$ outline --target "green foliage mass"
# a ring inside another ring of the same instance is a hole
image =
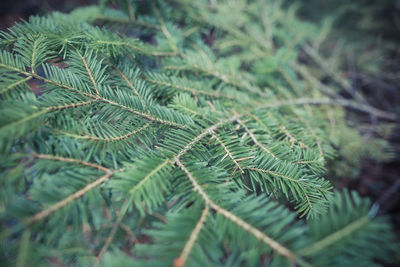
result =
[[[85,7],[68,14],[54,13],[45,17],[31,17],[28,22],[22,22],[1,33],[0,72],[1,115],[0,122],[1,153],[0,204],[1,236],[0,261],[9,266],[94,266],[292,266],[371,266],[391,260],[393,239],[387,218],[376,215],[377,207],[354,192],[334,190],[335,180],[327,178],[327,169],[332,173],[356,172],[362,154],[382,159],[388,156],[386,141],[369,136],[365,138],[358,129],[363,124],[346,113],[354,110],[376,118],[393,119],[394,115],[371,107],[360,94],[351,94],[351,84],[319,54],[318,47],[325,42],[324,27],[297,19],[295,6],[284,5],[279,1],[117,1],[119,9],[111,8],[104,0],[97,6]],[[35,94],[31,89],[32,83],[41,89]]]

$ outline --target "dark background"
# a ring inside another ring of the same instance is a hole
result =
[[[22,19],[27,20],[30,15],[38,15],[45,14],[51,11],[57,11],[68,12],[76,7],[86,5],[94,4],[99,1],[93,0],[0,0],[0,29],[5,29],[13,25],[14,21],[19,21]]]

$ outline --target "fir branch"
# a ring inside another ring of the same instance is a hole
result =
[[[206,205],[208,205],[218,213],[222,215],[246,231],[253,235],[257,239],[262,241],[278,253],[286,257],[293,263],[297,260],[296,254],[278,242],[252,226],[245,221],[228,211],[214,203],[198,183],[196,179],[179,159],[175,157],[175,163],[185,172],[187,177],[191,182],[193,186],[193,190],[201,196],[204,201]]]
[[[111,243],[118,229],[121,225],[123,219],[126,213],[129,203],[132,199],[128,197],[127,197],[122,204],[119,213],[115,222],[114,223],[109,235],[108,236],[104,244],[96,258],[96,264],[93,266],[97,266],[100,262],[102,257],[107,250]]]
[[[318,186],[314,185],[311,183],[306,183],[303,181],[291,177],[280,173],[269,170],[262,169],[250,167],[247,167],[248,170],[253,170],[259,172],[270,174],[275,177],[279,177],[279,178],[287,180],[294,183],[301,184],[301,185],[313,187],[315,189],[319,191],[321,191],[321,188]],[[309,208],[309,209],[310,214],[313,210],[313,204],[311,203],[309,194],[307,191],[303,190],[302,194],[303,193],[306,199],[306,202]],[[325,194],[325,192],[323,192],[321,193]]]
[[[55,111],[82,106],[88,105],[89,104],[93,102],[94,101],[84,101],[84,102],[69,104],[68,105],[54,106],[44,108],[28,116],[21,118],[21,119],[5,125],[0,128],[0,132],[7,131],[12,130],[10,129],[15,129],[17,125],[20,125],[31,121],[45,114],[50,112]]]
[[[178,49],[173,41],[172,42],[173,38],[171,34],[167,28],[165,22],[156,6],[155,6],[154,2],[151,2],[151,6],[158,19],[160,24],[160,28],[162,32],[168,40],[171,40],[171,42],[169,42],[170,47],[174,50],[172,51],[178,51]]]
[[[236,120],[240,117],[239,115],[235,115],[227,119],[221,120],[217,123],[209,127],[204,130],[187,144],[182,150],[178,152],[176,156],[178,159],[180,158],[185,154],[199,141],[206,136],[213,133],[217,128],[227,123],[232,122]]]
[[[121,222],[119,226],[120,226],[120,228],[124,230],[127,233],[129,241],[134,244],[138,242],[138,241],[135,235],[131,229],[125,224]]]
[[[23,124],[43,115],[49,112],[52,109],[43,109],[41,110],[23,118],[17,121],[11,122],[13,123],[7,124],[5,125],[0,128],[0,133],[2,132],[6,132],[12,129],[14,129],[19,125]]]
[[[115,106],[128,111],[131,113],[138,115],[147,119],[151,121],[154,121],[163,124],[165,124],[180,128],[183,128],[184,126],[174,122],[169,121],[154,117],[149,114],[144,113],[109,99],[99,96],[88,93],[82,92],[77,89],[70,86],[55,82],[41,76],[34,74],[32,74],[32,76],[38,79],[60,87],[77,93],[93,99],[96,100]],[[23,71],[16,69],[19,73],[29,75],[29,74]]]
[[[307,54],[309,56],[328,74],[344,89],[351,95],[355,97],[358,102],[362,102],[365,103],[365,99],[357,92],[351,88],[350,84],[346,80],[339,76],[339,74],[331,69],[331,67],[327,65],[320,55],[309,45],[305,43],[302,47],[302,48]]]
[[[96,40],[96,44],[102,45],[106,45],[117,46],[127,47],[133,50],[142,54],[156,56],[173,56],[177,55],[175,51],[160,51],[152,49],[150,50],[146,50],[142,47],[133,44],[129,42],[121,41],[114,41],[100,40]]]
[[[232,75],[210,68],[210,69],[197,64],[189,64],[190,67],[183,65],[165,65],[164,68],[166,70],[175,70],[182,71],[189,70],[193,72],[201,72],[218,79],[227,84],[232,85],[240,89],[245,89],[261,97],[266,97],[266,95],[261,92],[256,88],[247,84],[242,81],[237,79]],[[184,57],[189,57],[185,55]]]
[[[19,250],[18,255],[16,262],[16,267],[22,267],[26,266],[27,259],[28,253],[29,244],[31,236],[31,232],[30,229],[25,229],[23,233],[21,238]]]
[[[81,107],[79,106],[84,106],[88,105],[97,101],[98,100],[90,100],[81,102],[77,103],[73,103],[64,105],[49,107],[45,108],[50,111],[62,110],[72,108]]]
[[[31,77],[31,73],[25,71],[25,69],[20,69],[14,66],[9,65],[1,63],[0,64],[0,68],[4,68],[18,73],[24,74],[24,75],[29,77],[30,75]]]
[[[193,96],[200,95],[208,96],[217,98],[221,98],[234,99],[234,97],[220,93],[221,92],[203,90],[196,88],[192,88],[172,83],[172,82],[161,80],[163,81],[153,79],[149,77],[145,77],[144,79],[149,82],[155,84],[161,85],[174,88],[182,91],[191,93]]]
[[[127,42],[121,41],[113,41],[101,40],[97,40],[96,43],[99,44],[111,45],[120,46],[126,46],[143,54],[147,54],[148,52],[144,50],[144,49],[140,47]]]
[[[116,67],[114,67],[117,72],[123,79],[126,83],[139,98],[143,98],[142,97],[133,85],[129,80],[125,74],[119,69]]]
[[[356,231],[362,227],[366,224],[370,222],[370,220],[369,216],[365,216],[360,218],[348,225],[347,225],[343,228],[337,231],[332,233],[321,240],[318,241],[306,247],[299,251],[300,254],[306,256],[311,255],[332,245],[340,240]]]
[[[397,115],[389,112],[379,110],[369,106],[362,104],[360,104],[350,100],[341,99],[319,98],[298,98],[294,99],[291,99],[278,101],[266,104],[260,108],[268,108],[284,106],[299,105],[337,105],[354,109],[360,111],[373,114],[378,117],[390,120],[396,120],[398,119]]]
[[[13,83],[8,86],[3,88],[0,90],[0,94],[3,94],[12,89],[26,82],[27,82],[32,79],[32,76],[28,76],[28,77],[21,79],[20,80]]]
[[[320,163],[321,161],[321,159],[317,159],[315,160],[303,160],[294,162],[294,164],[307,164],[316,163]]]
[[[249,135],[255,144],[273,158],[280,160],[269,150],[269,149],[259,142],[255,136],[249,129],[245,124],[244,122],[243,122],[239,119],[237,119],[237,121],[245,130]]]
[[[197,239],[199,234],[205,223],[207,216],[209,213],[209,207],[207,206],[206,205],[202,212],[199,220],[192,232],[180,255],[179,257],[174,260],[174,266],[177,267],[184,267],[187,259]]]
[[[307,183],[301,180],[295,179],[286,175],[283,175],[277,172],[274,172],[274,171],[257,168],[252,167],[248,167],[245,169],[256,171],[273,175],[283,179],[286,179],[292,182],[308,186],[312,187],[317,190],[321,190],[322,189],[318,186],[314,185],[311,183]],[[306,192],[305,194],[307,194]]]
[[[107,143],[119,141],[124,140],[150,127],[152,123],[150,122],[149,122],[139,128],[129,132],[123,135],[113,137],[109,138],[100,137],[92,135],[78,135],[63,131],[59,131],[60,133],[73,138],[77,139],[81,139],[95,141],[101,141]]]
[[[212,138],[216,139],[218,143],[222,146],[226,153],[226,154],[222,160],[227,156],[229,156],[229,157],[234,163],[241,172],[242,173],[244,173],[243,169],[238,162],[239,161],[235,159],[232,154],[227,147],[222,141],[221,139],[216,136],[218,135],[212,134]],[[243,160],[245,159],[241,159],[239,160]]]
[[[168,160],[166,160],[162,162],[155,168],[144,177],[139,183],[129,190],[129,193],[132,195],[148,181],[151,177],[157,173],[163,168],[171,162]]]
[[[313,137],[314,138],[318,148],[319,153],[322,158],[326,158],[325,157],[322,147],[320,138],[317,136],[314,130],[311,126],[308,121],[303,118],[303,117],[299,115],[298,117],[306,126],[306,127]]]
[[[252,113],[247,114],[254,119],[268,134],[271,134],[271,130],[267,126],[260,118]]]
[[[64,207],[70,203],[81,197],[93,189],[100,185],[106,181],[112,176],[113,172],[110,172],[100,177],[80,190],[70,195],[62,200],[58,202],[46,209],[37,213],[34,215],[24,220],[24,224],[28,226],[30,226],[46,218],[55,212]]]
[[[42,76],[36,74],[32,74],[33,77],[37,79],[46,83],[52,84],[58,87],[69,90],[87,97],[96,100],[98,99],[98,97],[88,93],[83,92],[76,88],[54,81],[53,81]],[[20,72],[21,74],[25,74],[26,73]]]
[[[37,38],[36,38],[33,43],[32,51],[31,62],[31,71],[34,75],[35,71],[36,61],[36,57],[38,45],[41,40]]]
[[[126,0],[127,5],[128,7],[129,17],[130,21],[135,21],[135,16],[133,10],[133,8],[130,0]]]
[[[36,158],[43,159],[59,161],[65,162],[78,164],[84,166],[95,168],[99,170],[103,171],[107,173],[111,173],[113,171],[112,170],[103,166],[97,164],[84,161],[73,158],[60,157],[58,156],[43,154],[35,154],[37,153],[31,155]]]
[[[117,17],[108,16],[103,14],[98,14],[96,17],[96,19],[104,22],[116,23],[120,24],[129,25],[134,25],[146,28],[150,30],[157,30],[159,29],[159,25],[157,24],[149,23],[149,22],[138,20],[140,19],[130,20],[129,18]]]
[[[163,124],[164,124],[179,128],[183,128],[186,127],[182,125],[174,122],[165,120],[160,118],[155,117],[147,113],[141,112],[134,109],[125,105],[118,103],[112,100],[107,99],[102,97],[99,97],[101,98],[97,98],[101,101],[107,103],[111,105],[127,111],[133,114],[135,114],[148,120]]]
[[[307,145],[300,141],[296,139],[294,134],[290,133],[285,126],[281,125],[278,125],[281,132],[286,135],[289,140],[289,142],[293,144],[293,143],[297,143],[299,144],[301,148],[310,148]]]
[[[80,54],[79,53],[78,51],[79,58],[80,57],[87,72],[89,76],[94,88],[97,95],[100,95],[99,90],[98,92],[97,84],[88,65],[88,63],[86,61],[85,57]]]

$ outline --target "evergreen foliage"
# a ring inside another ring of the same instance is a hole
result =
[[[103,0],[99,5],[78,9],[69,14],[54,13],[45,17],[31,17],[29,21],[18,23],[1,34],[0,71],[1,117],[0,121],[1,155],[0,201],[1,237],[0,261],[11,266],[71,265],[132,266],[326,266],[373,266],[378,262],[391,261],[393,240],[387,218],[376,215],[377,207],[354,192],[334,191],[335,180],[327,178],[327,167],[333,174],[335,163],[346,161],[346,148],[356,160],[346,172],[355,170],[361,154],[384,159],[389,148],[384,140],[361,134],[357,129],[358,121],[346,122],[346,111],[358,111],[380,119],[393,120],[395,115],[371,107],[361,95],[344,96],[351,86],[338,69],[332,71],[315,44],[323,43],[323,33],[318,25],[298,20],[295,7],[279,1],[129,1],[115,1],[121,9],[113,9]],[[28,84],[33,81],[40,82],[41,92],[35,95]]]

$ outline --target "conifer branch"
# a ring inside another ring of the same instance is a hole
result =
[[[253,135],[255,139],[252,139],[254,143],[256,139],[258,144],[262,146],[255,137],[254,135],[240,119],[242,117],[251,114],[255,110],[262,108],[269,108],[287,105],[291,105],[298,102],[300,105],[307,104],[310,99],[305,100],[300,98],[297,102],[293,100],[291,101],[280,101],[273,104],[265,105],[261,105],[247,112],[244,112],[240,114],[235,110],[231,111],[232,116],[226,119],[223,119],[211,126],[205,129],[189,143],[175,156],[179,159],[189,150],[200,140],[206,136],[213,133],[216,129],[227,123],[236,121],[248,132],[250,136]],[[264,152],[272,153],[268,149]],[[277,157],[274,155],[275,159]]]
[[[4,68],[9,70],[23,74],[26,76],[31,76],[32,74],[33,73],[26,72],[24,68],[24,70],[17,68],[16,67],[1,63],[0,64],[0,68]]]
[[[309,56],[320,66],[322,70],[330,76],[344,89],[351,95],[355,97],[358,102],[365,102],[365,100],[359,93],[354,90],[352,90],[350,84],[344,79],[336,72],[332,70],[329,66],[315,50],[314,48],[307,44],[304,44],[302,47],[303,49],[307,54]]]
[[[217,71],[207,69],[199,65],[193,65],[195,64],[191,65],[191,69],[193,70],[202,72],[206,74],[214,77],[226,83],[231,84],[235,86],[241,87],[241,85],[234,81],[229,79],[228,75]],[[188,68],[185,66],[179,66],[171,65],[167,65],[163,67],[165,68],[163,69],[170,70],[185,70]]]
[[[127,5],[128,7],[129,17],[130,21],[135,21],[135,16],[133,10],[133,8],[130,0],[126,0]]]
[[[14,88],[30,80],[31,78],[32,80],[32,76],[29,76],[13,83],[8,86],[3,88],[0,90],[0,94],[4,94],[5,93],[13,88]]]
[[[100,14],[96,16],[96,19],[110,22],[115,23],[125,24],[129,24],[141,26],[151,29],[155,30],[159,29],[159,25],[146,22],[137,20],[138,19],[132,20],[128,19],[130,18],[113,17],[101,14]]]
[[[312,184],[313,183],[308,183],[300,179],[295,179],[277,172],[269,170],[261,169],[262,168],[247,167],[246,169],[273,175],[273,176],[288,180],[295,183],[311,187],[318,191],[319,191],[324,194],[326,193],[321,189],[321,187],[320,186]],[[307,192],[304,192],[305,195],[307,195]]]
[[[217,128],[229,122],[231,122],[235,120],[239,117],[239,115],[235,115],[230,118],[222,120],[215,124],[207,128],[189,142],[178,152],[174,158],[179,160],[182,156],[186,154],[193,146],[203,138],[208,135],[213,133]],[[138,183],[132,187],[129,191],[131,195],[133,194],[142,187],[156,174],[162,169],[169,164],[173,163],[174,159],[168,158],[167,159],[161,162],[142,178],[139,183]]]
[[[83,92],[76,88],[54,81],[53,81],[42,76],[36,74],[32,74],[33,77],[44,82],[55,85],[56,86],[65,89],[75,92],[75,93],[83,95],[89,98],[91,98],[97,100],[98,98],[98,97],[88,93]],[[19,72],[23,74],[25,73],[21,72]]]
[[[148,114],[134,110],[134,109],[116,102],[102,97],[100,97],[99,100],[101,100],[101,101],[120,108],[128,111],[133,114],[135,114],[148,120],[157,122],[159,123],[168,125],[173,126],[179,128],[184,128],[184,126],[174,122],[168,121],[158,118],[154,117],[149,114]]]
[[[143,79],[151,83],[165,86],[173,88],[187,92],[191,93],[194,96],[199,95],[203,95],[218,98],[223,98],[234,99],[234,97],[215,91],[209,91],[203,90],[196,88],[192,88],[175,84],[165,81],[159,81],[152,79],[148,77],[146,77]]]
[[[314,160],[303,160],[294,162],[294,164],[306,164],[317,163],[321,163],[321,159],[318,159]]]
[[[109,173],[113,171],[112,170],[103,166],[97,164],[84,161],[73,158],[69,158],[56,156],[52,155],[44,154],[35,154],[37,153],[31,155],[36,158],[43,159],[59,161],[65,162],[78,164],[84,166],[95,168],[102,171]]]
[[[99,44],[103,44],[117,46],[126,46],[143,54],[147,54],[148,52],[144,50],[144,49],[138,46],[132,44],[128,42],[120,41],[115,41],[101,40],[97,40],[96,43]]]
[[[364,216],[349,224],[335,232],[331,233],[327,236],[320,240],[304,248],[299,252],[301,255],[308,256],[313,254],[330,246],[336,242],[353,233],[358,230],[362,227],[370,222],[370,218],[368,216]]]
[[[275,177],[278,177],[289,181],[292,182],[306,186],[310,186],[319,191],[322,189],[312,184],[305,183],[304,181],[298,180],[282,174],[269,170],[260,169],[260,168],[247,167],[248,170],[252,170],[255,171],[269,174]],[[308,205],[310,209],[310,212],[313,208],[313,206],[310,200],[310,198],[307,191],[304,190],[303,192],[306,199]]]
[[[180,70],[182,71],[187,70],[201,72],[213,77],[214,77],[226,83],[234,86],[240,89],[245,89],[261,97],[265,97],[266,95],[261,92],[254,87],[249,85],[245,84],[239,80],[235,79],[236,78],[232,75],[215,70],[206,68],[201,66],[197,64],[191,64],[189,69],[187,66],[168,65],[164,66],[164,69],[169,70]],[[182,56],[186,57],[188,56],[184,55]]]
[[[123,79],[126,83],[133,91],[139,98],[143,98],[142,97],[133,85],[129,80],[127,76],[119,69],[116,67],[114,67],[115,69],[118,73]]]
[[[281,125],[279,125],[279,128],[282,133],[286,135],[289,140],[290,143],[295,143],[299,144],[301,148],[309,148],[308,146],[299,140],[296,139],[294,134],[290,133],[285,126]]]
[[[50,215],[67,205],[72,202],[86,194],[86,193],[100,185],[106,181],[112,176],[113,172],[104,175],[100,177],[80,190],[72,194],[60,201],[54,204],[48,208],[24,220],[24,224],[28,226],[32,225],[46,218]]]
[[[21,119],[5,125],[0,128],[0,132],[6,131],[14,128],[21,124],[23,124],[32,120],[50,111],[49,109],[43,109],[39,111],[32,114]]]
[[[195,227],[192,232],[179,257],[174,260],[174,266],[177,267],[184,267],[187,259],[197,239],[199,234],[205,223],[207,216],[209,212],[209,207],[206,205],[202,212],[201,216]]]
[[[149,173],[142,179],[139,183],[129,190],[129,193],[133,195],[136,191],[146,183],[149,179],[163,168],[170,163],[170,160],[167,159],[161,163]]]
[[[300,105],[308,105],[306,104],[314,105],[337,105],[354,109],[360,111],[373,114],[378,117],[390,120],[396,120],[398,119],[397,115],[389,112],[379,110],[369,106],[362,104],[360,104],[350,100],[341,99],[319,98],[304,98],[300,98],[290,99],[272,102],[264,105],[260,106],[260,108],[270,108],[283,106]]]
[[[176,107],[178,107],[183,110],[194,115],[195,116],[204,117],[204,115],[200,114],[202,113],[197,112],[192,109],[188,108],[185,106],[177,104],[178,105],[173,105]]]
[[[159,51],[151,49],[152,50],[147,51],[143,48],[139,46],[133,44],[129,42],[119,41],[95,40],[97,44],[102,44],[114,46],[125,46],[134,50],[142,54],[156,56],[174,56],[178,54],[174,51]]]
[[[214,203],[198,183],[196,179],[180,160],[177,158],[175,158],[175,162],[186,174],[186,175],[191,182],[193,186],[193,190],[200,195],[206,204],[232,222],[251,234],[257,239],[262,241],[278,253],[286,257],[293,263],[297,260],[296,254],[287,248],[248,223],[235,215]]]
[[[219,138],[214,134],[212,134],[212,138],[216,139],[218,143],[222,146],[225,151],[227,156],[229,156],[229,157],[234,163],[241,172],[242,173],[244,173],[243,169],[240,165],[237,160],[235,160],[232,154],[227,147],[222,141],[220,138]],[[225,155],[224,158],[226,157]]]
[[[78,54],[81,59],[88,74],[92,83],[94,88],[97,95],[100,95],[99,90],[98,92],[97,84],[88,65],[85,58],[83,57],[85,56],[80,55],[78,51]]]
[[[15,128],[18,125],[25,124],[23,123],[29,122],[36,118],[49,112],[71,108],[75,108],[75,107],[87,105],[93,102],[94,101],[84,101],[86,102],[75,103],[66,105],[47,107],[42,109],[28,116],[21,118],[21,119],[5,125],[0,128],[0,132]]]
[[[204,130],[190,142],[175,156],[179,159],[180,158],[186,153],[200,140],[206,136],[213,133],[217,128],[227,123],[232,122],[236,120],[240,117],[239,115],[235,115],[227,119],[222,120],[215,124],[209,127]]]
[[[34,74],[35,74],[36,57],[37,50],[39,41],[41,40],[37,38],[35,38],[35,41],[34,39],[32,48],[31,65],[31,73]]]
[[[131,200],[128,196],[124,201],[122,205],[116,220],[115,223],[114,223],[110,233],[107,238],[104,244],[96,258],[96,264],[93,266],[97,266],[100,262],[102,257],[107,250],[113,239],[118,229],[121,225],[121,223],[126,213],[127,207],[127,206]]]
[[[93,95],[82,92],[77,89],[67,85],[56,82],[39,75],[35,73],[31,73],[24,71],[26,70],[15,68],[15,67],[0,63],[0,68],[5,68],[18,73],[25,75],[28,80],[29,77],[33,78],[32,77],[42,81],[46,83],[52,84],[65,89],[77,92],[78,93],[82,94],[88,97],[96,99],[98,97],[93,96]]]
[[[325,157],[322,147],[320,138],[317,135],[314,130],[310,125],[308,121],[303,118],[302,116],[298,116],[298,117],[306,126],[306,127],[313,137],[314,138],[318,148],[319,153],[322,158],[326,158]]]
[[[299,95],[301,95],[301,93],[293,80],[283,68],[284,67],[279,67],[278,70],[279,73],[283,76],[286,81],[295,92]]]
[[[239,119],[237,119],[237,121],[245,130],[249,135],[255,144],[269,155],[276,159],[279,159],[275,156],[276,155],[269,150],[269,149],[259,142],[255,136],[244,123]]]
[[[124,230],[128,236],[129,241],[134,244],[138,242],[138,241],[135,235],[131,229],[125,224],[121,222],[119,226],[120,226],[120,228]]]
[[[89,100],[87,101],[86,101],[75,103],[64,105],[49,107],[45,108],[48,109],[50,111],[62,110],[66,109],[79,107],[82,106],[88,105],[97,101],[98,100]]]
[[[271,131],[267,125],[257,116],[252,113],[247,114],[254,119],[270,136],[271,132]]]
[[[172,40],[173,38],[171,34],[167,28],[165,22],[160,13],[158,9],[155,5],[154,2],[151,2],[151,4],[152,8],[158,19],[160,24],[160,28],[162,32],[168,40]],[[169,45],[172,46],[173,50],[176,51],[178,50],[176,46],[173,42],[170,42]]]
[[[31,236],[31,230],[29,229],[25,229],[22,235],[19,248],[18,255],[15,266],[18,267],[25,267],[26,265],[28,253],[29,244]]]
[[[91,135],[79,135],[66,132],[62,131],[59,131],[60,133],[73,138],[77,139],[81,139],[95,141],[102,141],[106,143],[124,140],[140,132],[141,132],[147,128],[153,123],[149,122],[143,126],[139,128],[129,132],[123,135],[107,138]]]
[[[33,77],[48,83],[53,84],[62,88],[73,91],[79,94],[81,94],[92,99],[101,101],[120,108],[128,111],[131,113],[138,115],[147,119],[151,121],[154,121],[163,124],[169,125],[180,128],[181,128],[185,127],[175,122],[168,121],[158,118],[154,117],[149,114],[143,113],[121,104],[106,98],[100,96],[94,95],[88,93],[82,92],[75,88],[56,82],[50,80],[41,76],[34,74],[32,74]],[[31,75],[23,71],[18,70],[18,72],[24,74],[29,75]]]

